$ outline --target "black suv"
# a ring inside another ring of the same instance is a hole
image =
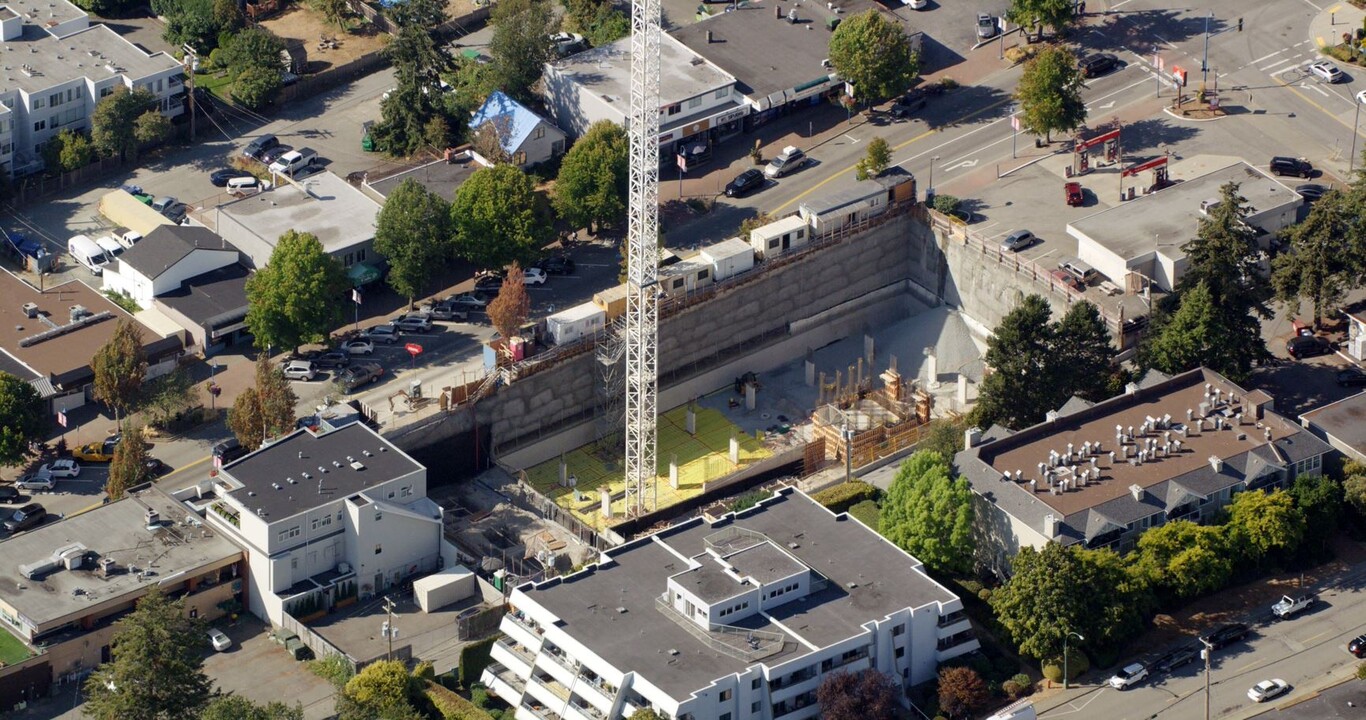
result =
[[[1316,356],[1329,354],[1333,352],[1331,344],[1325,339],[1317,336],[1300,335],[1287,340],[1286,350],[1289,355],[1297,360]]]
[[[22,495],[16,488],[11,485],[0,486],[0,502],[8,504],[13,504],[19,502]]]
[[[1338,385],[1344,387],[1366,387],[1366,372],[1359,368],[1347,368],[1339,371],[1336,375],[1336,380]]]
[[[216,444],[212,451],[212,456],[224,465],[247,454],[247,450],[241,446],[236,437]]]
[[[1313,176],[1313,166],[1307,161],[1302,159],[1276,156],[1271,159],[1269,166],[1271,173],[1278,176],[1294,176],[1307,179]]]
[[[1153,671],[1161,673],[1168,673],[1197,659],[1201,655],[1197,646],[1189,645],[1177,649],[1165,655],[1153,664]]]
[[[278,138],[272,134],[265,134],[251,141],[243,150],[243,156],[251,159],[262,160],[262,156],[265,152],[275,148],[280,145]]]
[[[1208,643],[1215,649],[1221,648],[1243,639],[1250,633],[1250,628],[1246,624],[1238,623],[1224,625],[1201,636],[1201,640]]]
[[[1358,658],[1366,657],[1366,635],[1361,635],[1352,640],[1348,645],[1348,649],[1351,654]]]
[[[575,263],[571,258],[564,256],[553,256],[543,261],[539,266],[542,270],[548,274],[555,275],[565,275],[572,274],[575,269]]]
[[[1083,77],[1088,78],[1094,78],[1109,72],[1119,65],[1119,60],[1115,55],[1106,53],[1091,55],[1081,60],[1079,64]]]
[[[30,503],[18,509],[4,523],[4,528],[10,532],[14,533],[36,527],[45,521],[47,514],[42,504]]]
[[[896,100],[890,109],[891,116],[898,118],[906,118],[916,111],[921,109],[927,104],[927,93],[923,90],[918,88],[908,92]]]
[[[745,196],[762,187],[766,181],[762,171],[755,169],[748,169],[741,173],[726,185],[724,191],[726,196],[732,198]]]

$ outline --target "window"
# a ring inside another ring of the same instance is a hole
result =
[[[320,520],[320,525],[324,527],[332,525],[332,519],[331,515],[324,515]]]
[[[897,637],[904,634],[906,628],[905,624],[899,624],[894,626],[892,630],[892,636]]]
[[[719,99],[727,97],[729,93],[729,87],[723,87],[716,90],[715,94],[715,98]]]
[[[761,682],[761,678],[754,678],[751,683],[751,690],[759,690]]]
[[[527,163],[527,157],[524,151],[518,150],[513,156],[512,164],[517,165],[523,165]]]
[[[412,490],[411,486],[402,486],[400,489],[400,497],[408,497],[412,495]]]
[[[278,537],[281,542],[300,536],[301,529],[300,526],[294,526],[288,529],[280,531]]]
[[[46,127],[46,120],[41,120],[34,123],[34,132],[38,132],[44,130]]]
[[[760,712],[761,704],[759,701],[751,702],[751,714],[757,714]]]
[[[353,263],[353,253],[347,253],[344,257],[343,263],[344,267],[350,267]]]
[[[39,109],[45,107],[46,103],[46,98],[36,97],[33,100],[32,109]]]
[[[100,98],[104,98],[114,93],[114,87],[106,87],[101,89],[99,94]]]
[[[699,96],[689,99],[689,108],[697,108],[702,104],[703,98]]]
[[[681,109],[680,105],[675,104],[668,107],[666,111],[669,116],[675,115],[679,113]]]
[[[895,649],[895,658],[899,659],[904,657],[905,653],[905,647],[899,647]]]
[[[297,557],[291,557],[291,569],[298,569],[298,561]]]
[[[533,139],[540,139],[544,137],[545,133],[545,129],[543,125],[538,125],[535,132]]]
[[[378,555],[382,553],[382,546],[378,544],[377,544],[374,549],[374,555]]]
[[[394,499],[396,494],[393,490],[389,490],[387,494],[387,499]]]
[[[57,92],[50,95],[47,100],[48,104],[53,107],[56,107],[60,105],[64,102],[63,94],[61,92]]]
[[[382,513],[379,509],[375,511],[374,519],[377,523],[378,522],[382,520]]]
[[[698,274],[698,279],[701,280],[707,279],[709,275],[709,270],[705,269],[701,269]]]
[[[729,712],[725,712],[720,715],[718,720],[732,720],[732,714]]]
[[[357,261],[362,262],[366,260],[366,250],[362,249],[357,252]]]
[[[724,702],[730,700],[733,696],[733,691],[729,689],[725,689],[720,694],[720,700]]]
[[[315,531],[320,527],[320,521],[317,517],[311,520],[310,526],[311,530]]]

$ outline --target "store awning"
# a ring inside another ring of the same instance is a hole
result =
[[[347,276],[354,286],[362,286],[380,279],[381,275],[380,271],[373,266],[367,263],[360,262],[353,265],[348,269]]]

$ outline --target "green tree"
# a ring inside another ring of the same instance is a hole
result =
[[[937,453],[947,461],[951,463],[956,454],[964,449],[965,437],[961,423],[945,418],[931,420],[917,447],[918,449]]]
[[[1027,28],[1036,29],[1041,36],[1044,27],[1052,27],[1057,34],[1064,34],[1068,28],[1078,20],[1073,0],[1012,0],[1011,6],[1006,13],[1006,17],[1011,23]]]
[[[593,47],[601,47],[629,34],[630,30],[629,19],[624,12],[615,9],[611,0],[567,0],[564,4],[567,11],[563,19],[565,31],[582,34]]]
[[[936,452],[921,450],[902,463],[882,505],[879,532],[890,541],[921,561],[932,570],[943,573],[963,573],[971,569],[974,545],[973,532],[974,513],[971,487],[966,479],[953,477],[948,462]]]
[[[892,159],[892,152],[886,140],[881,137],[875,137],[869,142],[865,155],[857,163],[857,179],[861,181],[876,177],[886,170]]]
[[[269,438],[279,437],[295,429],[296,419],[295,409],[298,399],[280,366],[261,353],[256,362],[255,373],[256,383],[254,388],[258,395],[262,417],[262,424]]]
[[[297,700],[293,707],[274,700],[263,706],[237,695],[222,695],[209,702],[198,716],[198,720],[303,720],[303,708]]]
[[[1353,285],[1358,275],[1358,262],[1352,250],[1352,240],[1359,216],[1346,194],[1335,190],[1327,193],[1317,202],[1313,204],[1305,221],[1291,226],[1281,234],[1289,241],[1290,248],[1274,257],[1272,279],[1276,299],[1288,305],[1292,314],[1299,314],[1302,299],[1309,301],[1313,309],[1315,326],[1328,315],[1331,308],[1342,300],[1347,289]]]
[[[343,294],[347,286],[345,272],[338,261],[326,253],[316,236],[291,230],[281,236],[266,267],[259,269],[246,280],[246,292],[249,306],[246,321],[258,348],[296,348],[303,343],[324,341],[328,333],[341,322]]]
[[[1236,366],[1238,361],[1229,355],[1233,345],[1227,337],[1228,330],[1221,323],[1221,315],[1216,308],[1207,286],[1201,283],[1180,294],[1177,311],[1168,318],[1159,317],[1154,320],[1152,332],[1140,347],[1138,357],[1140,365],[1172,374],[1203,366],[1222,371]]]
[[[181,720],[194,717],[215,696],[211,681],[202,670],[204,639],[202,623],[187,616],[183,600],[172,601],[165,597],[156,583],[151,583],[134,611],[119,621],[112,642],[112,660],[99,666],[85,683],[85,714],[101,720],[124,720],[128,718],[151,720]]]
[[[501,165],[477,170],[457,189],[452,206],[453,227],[457,254],[481,268],[502,267],[513,260],[532,260],[550,238],[551,227],[538,211],[538,201],[531,178],[515,166]]]
[[[416,3],[399,4],[400,30],[383,52],[394,66],[396,85],[381,104],[381,121],[371,131],[381,148],[392,155],[409,155],[419,150],[432,134],[428,125],[438,117],[459,117],[453,111],[454,95],[446,93],[442,86],[442,75],[453,69],[450,56],[441,50],[431,31],[446,20],[444,3],[420,0]],[[457,84],[455,96],[461,90]]]
[[[1290,494],[1280,489],[1269,493],[1262,490],[1252,490],[1238,493],[1229,507],[1228,530],[1235,541],[1232,546],[1242,548],[1254,563],[1266,555],[1276,552],[1293,552],[1303,540],[1305,529],[1305,517]]]
[[[662,720],[662,718],[653,710],[649,708],[642,708],[637,710],[629,716],[628,720]]]
[[[274,101],[283,86],[283,79],[279,68],[266,66],[249,66],[237,73],[231,87],[230,93],[234,101],[252,109],[260,109]]]
[[[212,15],[221,32],[237,33],[245,26],[246,18],[237,0],[212,0]]]
[[[166,424],[177,414],[192,407],[200,401],[199,391],[193,380],[184,369],[178,368],[147,383],[144,393],[144,408],[151,414],[153,423]]]
[[[413,707],[411,699],[420,694],[420,683],[410,675],[402,662],[385,660],[368,665],[346,683],[339,697],[338,708],[340,720],[422,720],[424,716]]]
[[[1021,429],[1040,421],[1048,411],[1057,408],[1059,394],[1054,387],[1053,373],[1049,362],[1055,339],[1049,323],[1050,310],[1046,300],[1037,295],[1030,295],[1004,317],[989,338],[985,361],[993,369],[982,382],[978,403],[973,412],[973,423],[985,429],[996,422],[1011,428]]]
[[[1355,462],[1349,461],[1344,463],[1343,474],[1344,499],[1359,516],[1366,516],[1366,468]]]
[[[940,709],[952,717],[967,717],[986,706],[991,700],[991,693],[987,685],[976,671],[968,667],[959,667],[941,668],[938,678],[938,697]]]
[[[282,68],[281,53],[285,48],[284,41],[268,30],[259,26],[245,29],[233,35],[231,40],[221,48],[221,62],[234,76],[250,67],[260,67],[273,69],[278,73]]]
[[[1115,650],[1141,630],[1144,613],[1151,604],[1150,592],[1144,583],[1127,571],[1121,558],[1110,550],[1091,550],[1049,542],[1040,550],[1025,546],[1015,557],[1011,579],[991,594],[989,602],[999,621],[1022,654],[1039,660],[1061,654],[1065,634],[1071,630],[1082,634],[1090,645],[1102,651]]]
[[[45,404],[35,387],[12,373],[0,371],[0,466],[13,467],[25,463],[30,455],[30,443],[38,441],[47,424]]]
[[[142,425],[131,423],[123,431],[121,440],[116,444],[108,472],[105,491],[111,501],[121,499],[128,488],[139,485],[148,479],[146,463],[148,455]]]
[[[871,668],[856,672],[840,670],[825,675],[817,689],[816,698],[820,708],[819,716],[824,720],[892,720],[898,716],[900,691],[889,676],[875,669]]]
[[[346,0],[310,0],[310,5],[321,14],[326,22],[342,30],[347,29],[350,8]]]
[[[133,7],[133,3],[123,0],[76,0],[75,4],[82,9],[102,17],[112,17],[125,12]]]
[[[489,50],[503,90],[513,97],[524,101],[533,99],[532,87],[542,75],[544,65],[551,55],[550,37],[559,25],[552,3],[547,0],[501,0],[494,5],[490,21],[494,28]]]
[[[93,387],[95,398],[103,402],[115,412],[117,424],[119,416],[132,410],[140,397],[147,368],[147,363],[142,341],[142,334],[137,322],[124,318],[119,320],[111,337],[94,355],[91,364],[94,375]]]
[[[99,101],[91,117],[91,143],[102,155],[124,158],[136,154],[139,140],[136,131],[138,120],[143,114],[156,107],[157,103],[156,97],[147,90],[140,88],[131,92],[121,85],[117,85],[112,93]]]
[[[166,25],[162,35],[163,39],[173,46],[188,44],[204,55],[218,47],[220,34],[232,32],[241,27],[240,21],[235,25],[231,25],[233,18],[220,16],[215,0],[151,0],[154,14],[165,19]]]
[[[428,284],[445,266],[451,256],[451,212],[449,203],[414,180],[408,179],[393,191],[380,211],[376,221],[374,248],[389,261],[388,283],[399,294],[407,297],[410,306],[416,296],[422,294]]]
[[[1026,63],[1017,87],[1016,97],[1021,105],[1020,119],[1025,129],[1032,134],[1045,134],[1045,140],[1051,142],[1051,132],[1072,132],[1086,121],[1087,109],[1081,94],[1084,83],[1074,55],[1070,50],[1060,46],[1050,46],[1042,49]]]
[[[1097,307],[1087,300],[1072,304],[1054,328],[1053,350],[1051,360],[1061,381],[1062,388],[1060,394],[1076,395],[1094,403],[1115,395],[1120,388],[1116,387],[1113,360],[1116,351],[1111,342],[1111,335]]]
[[[1213,592],[1224,587],[1232,576],[1234,556],[1223,527],[1201,525],[1185,520],[1174,520],[1145,532],[1139,537],[1137,552],[1130,556],[1134,569],[1160,596],[1169,601],[1186,600]]]
[[[244,390],[236,397],[227,417],[228,426],[241,446],[250,450],[258,448],[266,438],[259,392],[253,387]]]
[[[1330,555],[1329,544],[1336,535],[1345,499],[1343,485],[1334,479],[1319,475],[1307,474],[1297,476],[1288,491],[1295,505],[1304,518],[1304,536],[1300,548],[1311,559],[1324,559]]]
[[[861,102],[872,103],[887,99],[905,90],[918,74],[918,59],[903,29],[896,21],[887,19],[875,9],[844,19],[832,35],[829,44],[829,60],[838,74],[853,86],[855,98]]]
[[[42,154],[45,163],[49,169],[56,169],[62,172],[70,172],[85,166],[94,160],[95,156],[94,148],[84,134],[65,129],[42,146]]]
[[[585,227],[593,231],[595,223],[599,229],[616,221],[626,213],[625,200],[629,182],[629,142],[624,128],[610,121],[604,120],[593,124],[571,148],[562,160],[554,191],[553,201],[557,214],[573,227]]]
[[[169,138],[173,131],[173,127],[170,120],[159,111],[154,109],[146,111],[137,118],[134,125],[134,136],[141,145],[148,145],[162,142]]]

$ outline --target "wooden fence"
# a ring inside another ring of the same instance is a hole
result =
[[[351,666],[353,673],[359,669],[358,665],[355,659],[331,643],[286,612],[281,614],[283,619],[280,628],[288,633],[296,634],[305,646],[309,647],[318,659],[322,659],[330,655],[337,655],[341,657]]]

